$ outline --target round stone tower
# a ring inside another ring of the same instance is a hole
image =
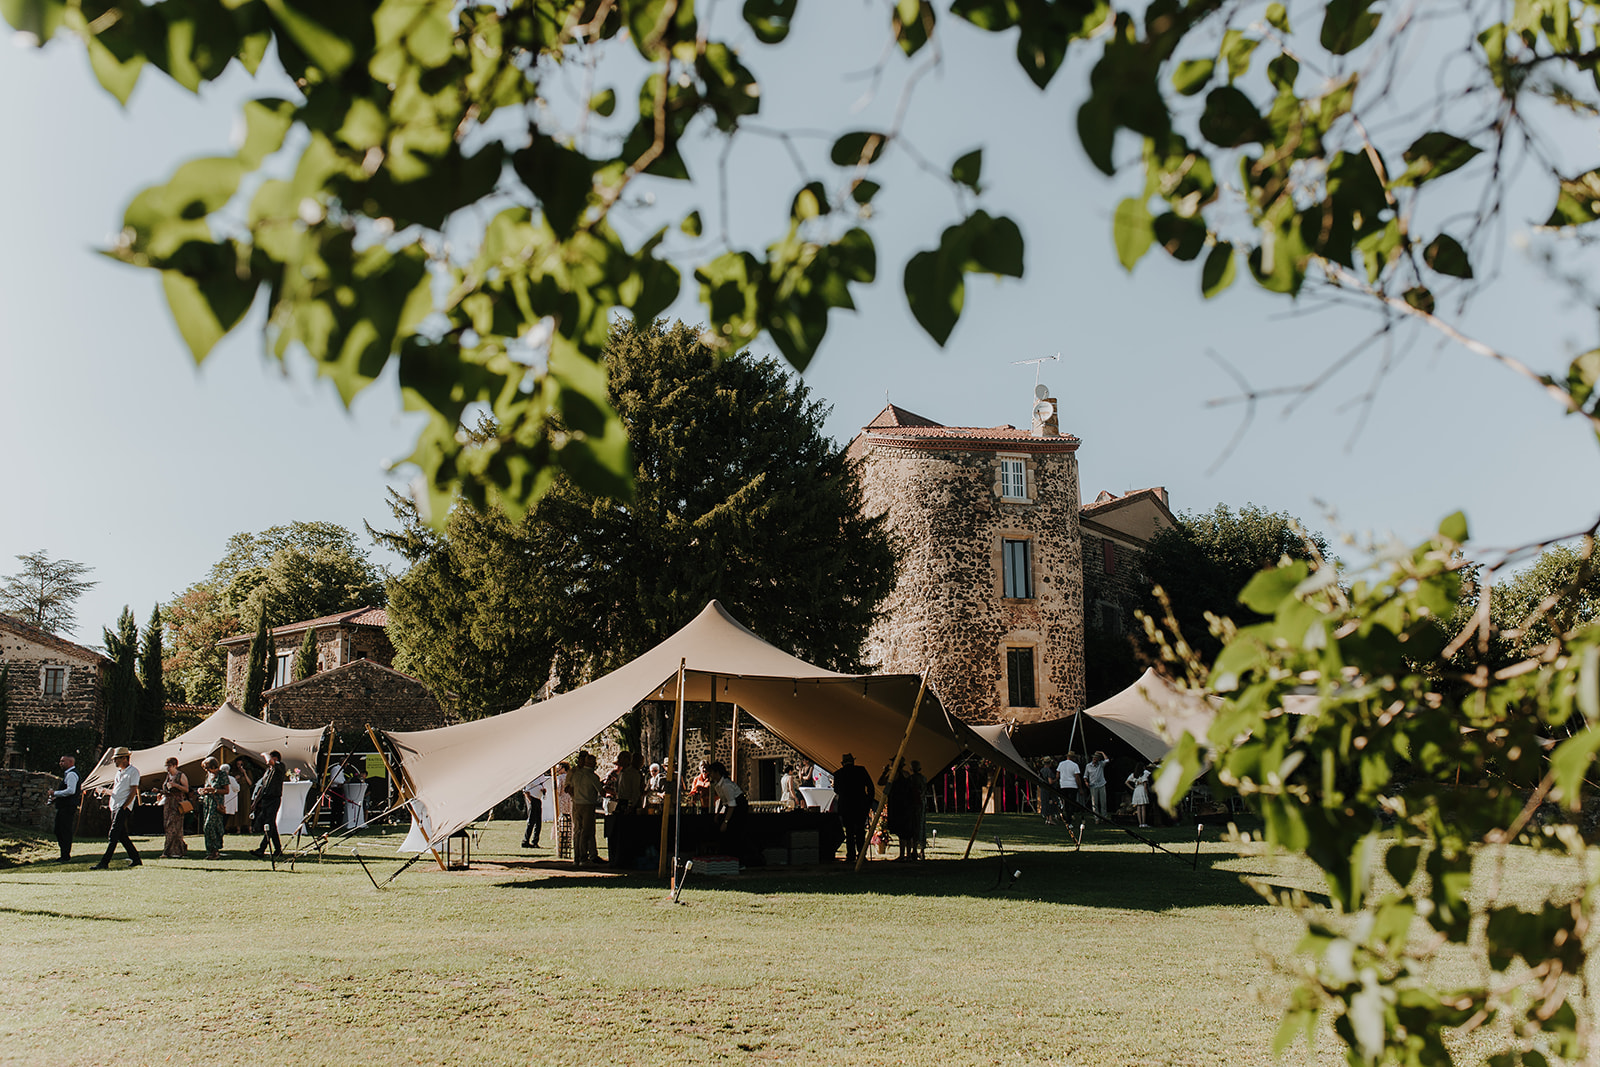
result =
[[[1075,713],[1083,706],[1083,581],[1076,437],[1059,433],[1053,400],[1037,404],[1032,429],[948,427],[890,404],[853,440],[849,452],[859,462],[866,514],[885,514],[890,531],[898,541],[903,569],[867,644],[866,656],[882,670],[915,673],[928,669],[946,707],[970,722],[1037,721]]]

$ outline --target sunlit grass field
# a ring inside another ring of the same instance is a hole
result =
[[[1242,873],[1316,890],[1303,866],[1219,840],[1211,827],[1196,856],[1192,830],[1155,831],[1177,855],[1159,853],[1113,830],[1090,831],[1081,848],[1032,816],[989,817],[970,860],[960,859],[971,818],[945,815],[929,860],[917,865],[873,861],[859,877],[840,864],[794,872],[776,868],[720,880],[691,874],[677,906],[654,877],[560,870],[550,849],[518,849],[520,823],[490,823],[465,873],[417,863],[380,892],[349,853],[356,844],[380,882],[400,867],[399,834],[374,830],[289,870],[243,854],[254,842],[230,837],[230,859],[206,862],[197,837],[188,860],[159,860],[160,839],[140,840],[146,865],[90,871],[103,845],[80,840],[71,865],[53,864],[54,842],[14,833],[0,842],[12,864],[0,869],[0,1063],[67,1065],[173,1063],[649,1064],[723,1062],[854,1064],[1282,1064],[1343,1062],[1330,1032],[1310,1053],[1300,1044],[1276,1061],[1269,1050],[1287,980],[1271,962],[1290,954],[1300,927],[1240,883]]]

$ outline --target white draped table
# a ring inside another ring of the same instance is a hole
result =
[[[364,798],[367,787],[366,781],[354,782],[346,781],[341,788],[345,797],[344,828],[363,828],[367,825],[364,812]]]
[[[313,784],[309,779],[299,781],[284,781],[282,791],[282,798],[277,817],[277,827],[280,835],[290,835],[300,828],[304,820],[306,807],[310,789]]]

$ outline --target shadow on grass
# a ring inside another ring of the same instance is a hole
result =
[[[56,918],[74,920],[121,922],[135,921],[127,916],[119,916],[65,913],[51,910],[26,909],[0,906],[0,914],[11,914],[23,916]]]

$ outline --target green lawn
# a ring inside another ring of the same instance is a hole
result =
[[[288,871],[242,855],[244,838],[230,860],[147,860],[141,869],[89,870],[101,846],[79,841],[72,865],[37,862],[55,851],[43,838],[0,840],[0,974],[0,1064],[253,1062],[469,1064],[648,1064],[704,1061],[839,1064],[1247,1064],[1343,1062],[1330,1035],[1309,1055],[1301,1045],[1276,1062],[1269,1051],[1284,982],[1268,958],[1291,950],[1299,926],[1239,883],[1244,872],[1315,889],[1291,860],[1258,856],[1210,835],[1193,870],[1188,832],[1158,831],[1183,857],[1159,854],[1107,830],[1078,849],[1033,817],[990,817],[971,861],[958,859],[971,821],[936,817],[940,840],[926,864],[871,863],[860,877],[839,869],[690,879],[677,907],[653,877],[570,873],[520,865],[552,854],[517,849],[520,824],[493,823],[473,857],[485,866],[450,874],[420,863],[377,892],[346,849]],[[398,867],[397,836],[374,832],[357,839],[381,879]],[[997,890],[999,834],[1020,877]]]

